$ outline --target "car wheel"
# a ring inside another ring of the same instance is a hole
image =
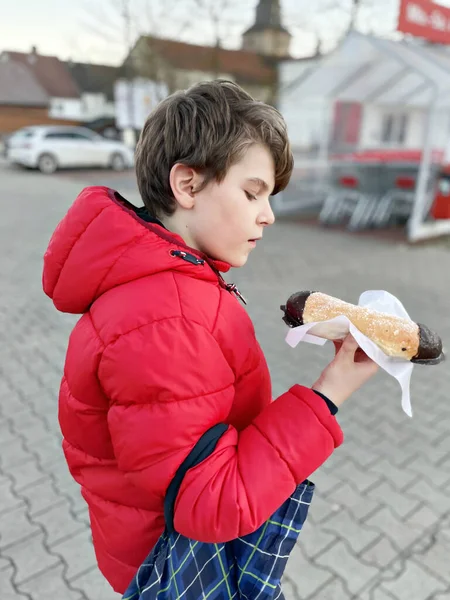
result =
[[[119,153],[116,153],[111,157],[110,166],[112,170],[117,171],[122,171],[125,169],[126,165],[124,157]]]
[[[54,173],[57,169],[58,165],[55,157],[50,154],[44,154],[39,157],[37,166],[40,171],[45,174],[50,174]]]

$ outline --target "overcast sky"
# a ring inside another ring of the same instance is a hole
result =
[[[0,0],[0,50],[10,50],[29,51],[34,44],[40,53],[56,55],[60,58],[117,64],[122,60],[126,52],[124,20],[120,16],[120,10],[123,0]],[[163,36],[172,37],[195,43],[213,43],[214,37],[207,16],[192,9],[195,0],[130,0],[134,19],[132,25],[131,37],[136,37],[140,30],[149,29],[149,22],[157,23],[157,32]],[[294,35],[292,53],[297,56],[310,52],[314,47],[316,38],[313,31],[318,30],[326,45],[332,45],[345,25],[346,11],[351,0],[282,0],[285,23]],[[257,0],[215,0],[216,5],[225,2],[235,6],[224,13],[222,28],[225,47],[239,47],[241,32],[252,24]],[[368,5],[361,13],[361,29],[382,34],[394,29],[400,0],[364,0]],[[341,9],[328,10],[325,14],[319,8],[339,4]],[[441,0],[441,4],[450,6],[450,0]],[[151,6],[152,14],[144,8],[146,4]]]

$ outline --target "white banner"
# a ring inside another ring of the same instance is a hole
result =
[[[168,89],[166,83],[159,83],[151,80],[138,78],[131,81],[123,80],[119,80],[115,82],[114,91],[116,122],[116,126],[122,130],[127,128],[142,129],[148,116],[158,103],[168,95]]]

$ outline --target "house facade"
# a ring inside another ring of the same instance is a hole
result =
[[[220,78],[232,80],[239,84],[258,100],[275,104],[277,99],[278,77],[277,63],[280,59],[288,57],[291,35],[282,25],[280,2],[276,0],[259,0],[256,10],[255,23],[243,33],[241,48],[236,50],[225,49],[218,46],[203,46],[148,36],[143,36],[139,38],[126,61],[129,72],[138,76],[165,83],[170,92],[179,89],[184,89],[199,81]]]
[[[22,127],[31,125],[68,123],[65,119],[54,118],[50,115],[52,99],[44,88],[36,79],[33,73],[26,64],[8,59],[1,55],[0,60],[0,136],[8,134]]]
[[[177,89],[184,89],[200,81],[221,78],[232,80],[239,84],[258,100],[273,104],[277,104],[278,80],[278,62],[289,56],[291,34],[282,26],[280,0],[258,0],[254,24],[243,33],[241,48],[234,51],[217,46],[204,46],[149,36],[140,36],[123,65],[116,67],[69,61],[64,62],[54,56],[42,56],[34,46],[29,53],[5,51],[0,55],[0,62],[23,66],[45,96],[45,103],[36,108],[33,114],[30,109],[22,114],[22,119],[12,118],[8,120],[8,128],[38,123],[45,124],[49,123],[84,124],[103,133],[107,130],[121,129],[119,113],[126,115],[123,104],[128,103],[130,113],[147,115],[156,102]],[[132,93],[119,94],[120,99],[115,92],[121,85],[131,88]],[[133,129],[140,130],[138,123]],[[152,85],[152,93],[147,92]]]
[[[33,47],[29,53],[5,51],[0,54],[0,64],[3,80],[0,84],[0,133],[8,133],[21,127],[39,124],[61,124],[72,125],[87,124],[99,124],[98,130],[108,127],[113,127],[115,118],[114,83],[121,73],[121,68],[85,63],[64,62],[53,56],[45,56],[38,53],[37,48]],[[7,111],[6,106],[7,99],[9,103]]]

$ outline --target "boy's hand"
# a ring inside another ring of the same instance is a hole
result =
[[[375,375],[378,369],[378,365],[370,359],[358,345],[354,338],[349,334],[343,342],[335,342],[336,354],[334,359],[323,372],[312,388],[323,394],[337,406],[339,406],[372,377]]]

